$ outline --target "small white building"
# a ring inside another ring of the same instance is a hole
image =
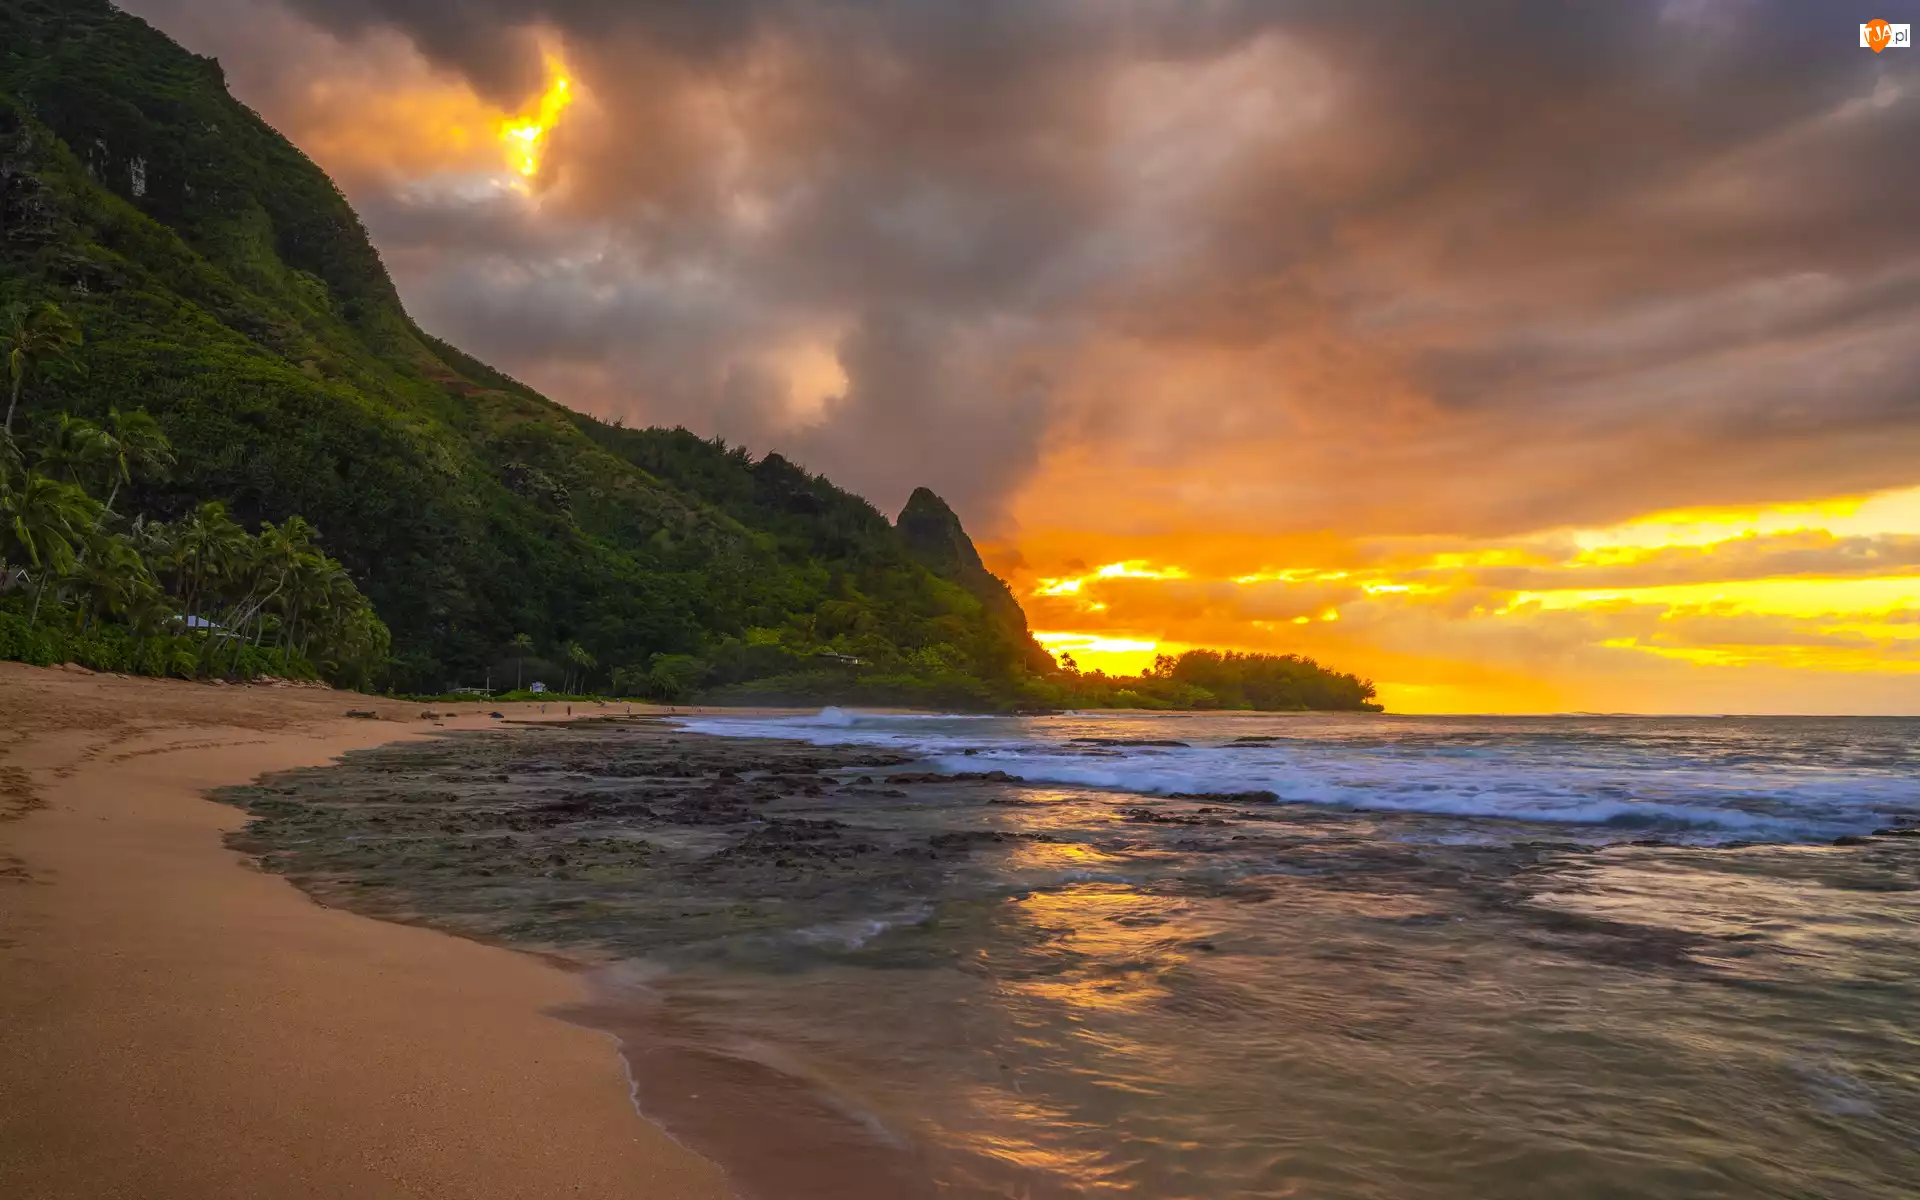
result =
[[[542,694],[546,693],[548,689],[544,683],[539,681],[535,681],[530,686],[529,690],[535,694]]]
[[[231,640],[235,636],[215,621],[200,615],[189,614],[172,617],[172,624],[189,632],[203,634],[217,641]]]

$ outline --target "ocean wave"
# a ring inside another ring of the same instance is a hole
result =
[[[1920,810],[1920,793],[1910,749],[1883,745],[1886,730],[1827,726],[1703,724],[1627,718],[1560,720],[1540,718],[1358,724],[1244,715],[1181,714],[1182,720],[1145,716],[1023,718],[878,713],[833,708],[799,716],[687,718],[682,726],[699,733],[880,746],[910,752],[945,772],[1001,770],[1028,782],[1159,796],[1270,792],[1282,800],[1350,809],[1586,826],[1626,837],[1643,831],[1701,841],[1820,841],[1889,824]]]
[[[788,935],[793,941],[806,945],[850,951],[859,950],[875,939],[892,930],[919,925],[930,919],[934,912],[933,906],[924,904],[890,914],[824,923],[800,929]]]
[[[1825,822],[1791,814],[1769,815],[1725,807],[1634,798],[1596,798],[1577,781],[1536,779],[1523,788],[1494,786],[1462,779],[1437,780],[1427,775],[1396,779],[1381,777],[1343,780],[1301,771],[1263,770],[1250,765],[1239,770],[1183,770],[1157,767],[1137,758],[1117,758],[1095,763],[1032,755],[990,755],[931,758],[935,766],[948,771],[1003,770],[1030,783],[1050,783],[1149,795],[1213,795],[1270,792],[1281,802],[1318,804],[1360,811],[1384,811],[1599,826],[1623,830],[1721,832],[1738,837],[1771,840],[1800,840],[1830,836]],[[1835,827],[1841,833],[1876,819],[1862,814]]]

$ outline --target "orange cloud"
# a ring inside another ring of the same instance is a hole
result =
[[[1810,695],[1829,691],[1845,710],[1909,707],[1920,690],[1920,489],[1753,508],[1651,514],[1612,526],[1551,530],[1501,539],[1235,536],[1210,529],[1186,537],[1167,529],[1137,538],[1110,529],[1071,535],[1055,527],[988,556],[1011,580],[1050,648],[1071,647],[1081,667],[1133,671],[1155,653],[1196,645],[1307,654],[1375,678],[1388,702],[1402,711],[1692,710],[1701,707],[1807,712]],[[1095,569],[1068,553],[1077,544],[1116,560]],[[1849,692],[1842,683],[1808,689],[1812,676],[1868,682]],[[1739,689],[1734,678],[1771,680],[1781,690]]]

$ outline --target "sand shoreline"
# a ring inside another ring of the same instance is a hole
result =
[[[25,1197],[428,1196],[634,1195],[666,1200],[728,1196],[720,1171],[635,1115],[622,1062],[608,1037],[549,1015],[583,1001],[582,980],[548,960],[410,925],[390,924],[317,903],[223,844],[247,815],[204,796],[211,789],[435,731],[418,706],[314,689],[219,687],[0,665],[0,951],[0,1194]],[[487,705],[464,706],[443,728],[492,728]],[[348,707],[378,710],[380,721],[345,719]],[[506,715],[537,719],[537,706],[523,705]]]

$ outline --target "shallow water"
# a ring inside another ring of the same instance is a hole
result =
[[[1920,839],[1886,835],[1843,846],[1787,841],[1903,824],[1912,804],[1911,723],[1542,721],[1204,717],[880,719],[832,712],[782,724],[700,721],[706,731],[866,744],[850,752],[622,729],[517,732],[356,754],[344,768],[286,776],[253,798],[257,840],[305,885],[391,915],[598,954],[601,1003],[574,1016],[622,1036],[642,1109],[733,1170],[743,1189],[766,1200],[936,1196],[1208,1198],[1889,1197],[1914,1195],[1920,1153]],[[923,778],[930,769],[1013,772],[1027,781]],[[1581,824],[1601,788],[1630,815]],[[1114,771],[1117,787],[1050,781],[1076,771]]]

